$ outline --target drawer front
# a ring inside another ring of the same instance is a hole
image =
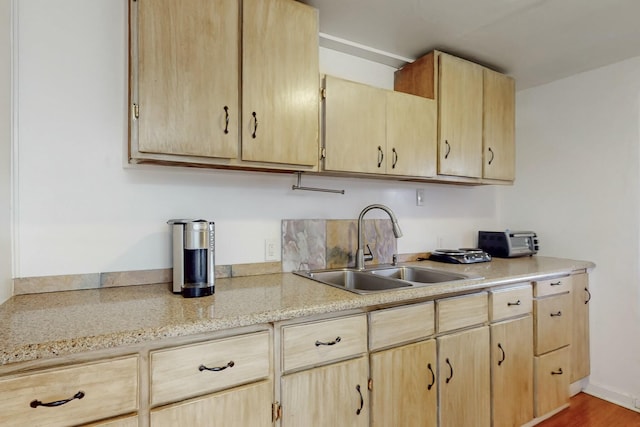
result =
[[[535,354],[540,355],[567,345],[570,343],[571,331],[571,316],[572,314],[571,297],[568,293],[534,301],[535,323]]]
[[[534,367],[535,389],[534,405],[535,411],[535,418],[548,413],[570,402],[569,401],[570,370],[569,363],[569,348],[566,347],[547,354],[543,356],[535,357]]]
[[[288,371],[303,367],[326,363],[331,361],[361,354],[367,352],[367,326],[366,315],[360,315],[299,325],[286,326],[282,328],[283,336],[283,370]]]
[[[435,330],[434,305],[432,302],[413,305],[376,311],[369,313],[369,346],[370,350],[376,350],[382,348],[428,337],[434,334]]]
[[[475,294],[436,300],[436,321],[438,333],[441,333],[466,327],[475,325],[482,324],[488,321],[488,300],[487,291]]]
[[[489,294],[490,318],[491,321],[498,321],[512,317],[525,314],[532,313],[533,308],[532,289],[531,284],[526,285],[496,290],[492,290]]]
[[[270,331],[250,334],[163,350],[151,352],[151,406],[196,396],[268,377],[271,371]]]
[[[138,356],[132,356],[112,360],[53,369],[31,374],[17,375],[0,381],[0,399],[2,406],[0,413],[0,425],[5,426],[43,425],[50,426],[76,425],[134,412],[138,409]],[[67,400],[69,402],[59,406],[49,407],[40,405]]]
[[[534,297],[540,297],[562,293],[571,291],[572,285],[572,280],[571,276],[564,276],[558,278],[540,281],[533,282],[534,286]]]

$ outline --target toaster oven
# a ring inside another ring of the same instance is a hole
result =
[[[513,231],[508,230],[504,231],[478,231],[478,248],[483,250],[492,256],[506,258],[512,257],[529,256],[536,254],[539,248],[538,243],[538,239],[536,233],[531,231]]]

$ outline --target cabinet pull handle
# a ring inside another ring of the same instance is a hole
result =
[[[339,336],[333,341],[328,342],[324,342],[316,341],[315,344],[317,346],[322,346],[320,345],[330,346],[335,345],[335,344],[340,342],[341,341],[341,337]]]
[[[552,370],[551,375],[562,375],[563,373],[563,372],[562,368],[559,368],[558,371],[553,371]]]
[[[489,147],[488,150],[491,155],[491,157],[489,161],[488,162],[489,165],[491,165],[494,159],[494,155],[495,156],[493,151],[491,147]]]
[[[520,306],[521,304],[521,300],[517,300],[516,302],[512,303],[513,302],[508,302],[507,306]]]
[[[396,149],[394,148],[392,149],[393,155],[393,157],[392,168],[395,169],[398,159],[398,155]]]
[[[256,112],[252,112],[252,114],[254,122],[254,129],[252,134],[252,138],[256,138],[257,131],[258,125],[257,114]]]
[[[553,317],[558,317],[562,316],[562,312],[560,311],[556,312],[558,313],[551,313],[550,316]]]
[[[560,281],[556,281],[558,282],[554,282],[550,283],[550,286],[559,286],[563,283]]]
[[[198,371],[204,371],[204,370],[216,372],[224,370],[228,368],[230,368],[234,367],[235,363],[233,361],[229,361],[226,366],[209,368],[204,365],[200,365],[198,369],[200,370]]]
[[[587,294],[588,298],[586,299],[585,304],[588,304],[590,302],[591,298],[591,294],[589,290],[585,287],[584,289]]]
[[[446,362],[450,369],[450,375],[447,379],[446,377],[446,383],[449,383],[452,379],[454,375],[454,371],[452,366],[448,358],[446,358]]]
[[[52,402],[44,403],[38,400],[33,400],[30,404],[31,408],[36,408],[40,406],[49,407],[55,407],[63,405],[72,401],[76,399],[82,399],[86,394],[82,391],[78,391],[73,397],[66,399]]]
[[[380,168],[383,160],[384,158],[384,154],[382,149],[381,146],[378,146],[378,160],[377,167]]]
[[[225,126],[224,133],[227,134],[229,133],[228,129],[229,123],[229,110],[228,106],[224,106],[225,116]]]
[[[499,366],[505,361],[506,357],[506,355],[504,350],[500,343],[498,343],[498,347],[501,351],[502,355],[501,356],[501,360],[498,361],[498,366]]]
[[[360,406],[357,410],[356,413],[358,416],[361,413],[364,406],[364,401],[360,385],[356,385],[356,389],[359,395],[360,399]]]
[[[446,150],[446,152],[444,158],[447,159],[450,153],[451,149],[451,147],[447,140],[445,140]]]
[[[427,366],[428,369],[431,375],[431,383],[427,386],[428,390],[431,390],[433,386],[435,383],[435,374],[430,363]]]

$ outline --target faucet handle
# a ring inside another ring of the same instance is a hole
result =
[[[397,254],[393,254],[392,257],[392,264],[393,266],[397,266],[398,263],[398,259]]]
[[[364,253],[364,261],[372,261],[374,258],[372,251],[369,245],[370,244],[366,244],[367,251],[368,252]]]

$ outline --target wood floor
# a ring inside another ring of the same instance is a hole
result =
[[[606,401],[589,395],[584,393],[580,393],[570,399],[570,408],[562,411],[553,417],[539,424],[538,427],[640,427],[640,413],[621,407]]]

